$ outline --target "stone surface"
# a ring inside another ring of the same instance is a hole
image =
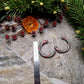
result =
[[[65,36],[70,40],[71,44],[71,48],[68,53],[60,54],[56,52],[56,55],[53,57],[48,59],[44,58],[39,55],[40,57],[40,63],[41,79],[41,83],[44,84],[79,84],[83,84],[84,82],[84,64],[82,58],[81,59],[80,48],[81,43],[76,37],[76,35],[74,30],[68,23],[64,17],[64,20],[60,23],[57,24],[57,27],[52,27],[51,23],[50,23],[48,28],[46,28],[43,32],[43,34],[38,33],[38,30],[35,38],[33,38],[31,34],[26,33],[25,37],[24,38],[19,36],[18,35],[18,39],[15,41],[11,41],[11,44],[7,44],[5,39],[4,38],[6,34],[10,34],[11,36],[13,33],[11,31],[0,34],[0,84],[34,84],[34,80],[33,55],[33,43],[34,41],[38,41],[39,44],[42,41],[47,40],[50,42],[42,48],[43,52],[48,53],[51,49],[51,51],[53,50],[55,45],[57,45],[59,48],[64,49],[68,46],[67,45],[64,41],[60,39],[61,36]],[[12,21],[9,22],[3,22],[3,24],[8,24],[6,23],[12,24],[16,23]],[[18,32],[21,28],[21,26],[18,26]],[[39,20],[42,22],[43,22],[43,20]]]

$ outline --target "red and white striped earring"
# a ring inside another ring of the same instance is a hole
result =
[[[48,40],[44,40],[46,41],[41,42],[39,46],[39,52],[42,57],[49,58],[53,57],[55,55],[56,51],[54,49],[51,53],[50,51],[49,54],[46,54],[41,50],[43,46],[44,45],[48,43]]]
[[[57,46],[54,47],[57,52],[60,53],[65,53],[69,51],[71,46],[71,44],[69,40],[68,41],[66,37],[61,37],[61,39],[66,41],[68,45],[66,49],[64,50],[59,49]]]

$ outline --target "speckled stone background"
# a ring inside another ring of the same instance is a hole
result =
[[[43,33],[44,34],[40,34],[39,35],[38,30],[35,38],[33,38],[30,34],[26,33],[25,37],[23,38],[19,36],[18,35],[18,39],[15,41],[11,41],[11,44],[7,44],[5,39],[4,38],[6,34],[8,34],[12,35],[13,34],[10,29],[10,31],[2,34],[1,32],[0,37],[0,84],[34,84],[34,73],[33,56],[33,43],[34,41],[38,41],[38,43],[39,43],[44,40],[48,40],[49,42],[48,44],[43,47],[43,52],[49,53],[48,52],[51,50],[53,50],[55,45],[56,45],[62,49],[64,49],[68,46],[67,45],[64,41],[60,39],[61,36],[65,36],[70,40],[71,44],[71,48],[68,53],[63,54],[55,53],[57,54],[53,57],[48,59],[44,58],[39,55],[40,59],[40,70],[41,80],[41,84],[84,84],[84,63],[81,56],[80,51],[80,47],[81,43],[76,37],[75,31],[74,30],[69,24],[66,20],[65,17],[61,24],[60,22],[57,25],[57,27],[52,27],[52,22],[49,23],[49,27],[44,30]],[[6,21],[2,23],[5,24],[13,24],[16,23],[12,21],[8,22]],[[18,32],[21,28],[21,26],[18,26]],[[41,23],[42,22],[44,21],[40,19]]]

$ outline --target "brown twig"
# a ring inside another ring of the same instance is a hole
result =
[[[18,25],[17,26],[23,23],[21,22],[22,23],[18,23],[16,24],[10,25],[10,27],[14,26]],[[0,30],[1,31],[8,29],[8,27],[6,27]],[[4,24],[4,26],[5,26],[5,25]]]

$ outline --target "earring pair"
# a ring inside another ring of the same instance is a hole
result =
[[[71,46],[71,44],[69,40],[68,41],[66,37],[61,37],[61,39],[65,41],[67,44],[68,45],[66,49],[64,50],[59,49],[57,46],[54,46],[54,50],[51,52],[48,53],[50,54],[47,54],[42,51],[42,47],[49,42],[47,41],[49,40],[45,40],[39,44],[39,48],[37,49],[39,49],[39,53],[42,57],[49,58],[53,57],[55,55],[56,51],[59,53],[65,53],[69,51]]]

